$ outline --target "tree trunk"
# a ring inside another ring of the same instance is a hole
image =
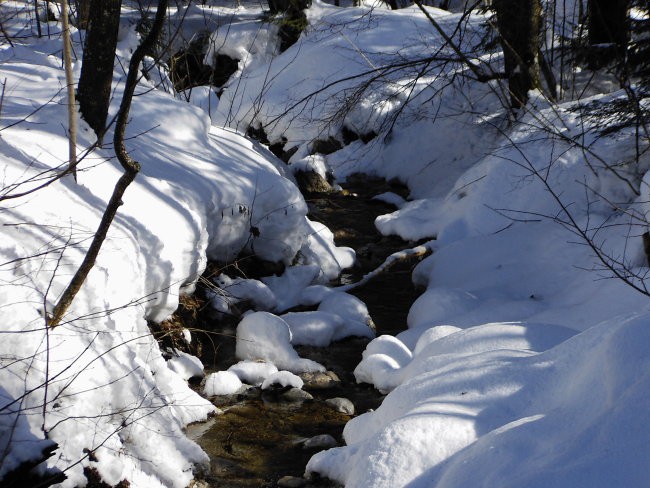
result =
[[[84,119],[96,133],[100,144],[104,134],[110,99],[115,54],[120,16],[121,0],[91,0],[91,8],[82,65],[77,94],[81,113]]]
[[[504,53],[505,72],[508,79],[511,102],[511,107],[515,109],[523,107],[528,99],[528,91],[540,86],[540,79],[539,50],[541,30],[541,18],[542,8],[539,0],[494,0],[493,5],[497,15],[497,24]]]
[[[607,44],[614,44],[620,47],[626,46],[628,39],[628,28],[627,15],[629,4],[629,0],[589,0],[588,7],[588,36],[590,45]]]
[[[77,110],[75,100],[71,53],[71,40],[68,13],[69,8],[67,0],[62,0],[62,7],[63,43],[63,57],[66,77],[67,91],[68,119],[68,127],[69,157],[68,166],[76,182],[77,178],[76,174],[77,156],[76,150],[77,132]]]
[[[76,3],[76,27],[79,29],[87,29],[89,24],[90,16],[90,0],[78,0]]]

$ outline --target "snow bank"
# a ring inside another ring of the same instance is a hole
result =
[[[647,317],[634,317],[627,320],[608,321],[542,354],[534,354],[508,348],[465,354],[448,353],[436,360],[432,355],[427,371],[415,375],[389,395],[377,411],[360,416],[347,424],[344,433],[347,446],[319,453],[312,458],[307,469],[324,473],[352,487],[411,487],[574,486],[644,486],[650,473],[644,460],[647,456],[648,415],[643,406],[648,400],[650,377],[647,372],[648,362],[645,346],[650,338]]]
[[[114,185],[122,172],[109,147],[84,154],[96,138],[83,120],[79,120],[79,154],[85,156],[78,169],[78,184],[68,176],[26,196],[2,202],[0,248],[0,319],[3,324],[1,351],[0,436],[5,443],[0,460],[0,477],[55,441],[59,448],[46,465],[66,472],[64,487],[84,485],[83,466],[94,466],[109,485],[127,478],[133,487],[188,486],[195,465],[207,465],[208,459],[198,446],[185,437],[183,430],[188,423],[205,419],[215,407],[188,388],[184,378],[200,373],[198,365],[183,355],[167,364],[149,331],[147,320],[162,321],[177,308],[179,294],[191,291],[208,258],[229,262],[242,251],[255,253],[263,259],[290,264],[300,249],[308,250],[313,226],[305,219],[306,204],[294,184],[286,178],[282,164],[261,146],[231,131],[211,128],[207,112],[155,89],[154,78],[138,85],[126,134],[128,151],[142,166],[142,171],[129,188],[94,267],[61,325],[51,331],[44,327],[43,309],[51,310],[83,258]],[[68,155],[65,121],[65,80],[60,61],[61,44],[56,23],[47,25],[51,37],[17,39],[15,43],[0,46],[3,79],[6,83],[2,109],[2,196],[19,194],[43,183],[51,170],[64,168]],[[138,39],[132,29],[123,29],[118,52],[122,59],[115,72],[115,95],[108,118],[115,114],[123,86],[123,67]],[[19,2],[9,8],[19,14],[2,26],[15,33],[30,23],[32,8]],[[77,77],[81,66],[78,60],[73,67]],[[75,43],[75,53],[81,55],[81,46]],[[308,363],[308,369],[320,369],[319,365]]]
[[[485,84],[474,83],[461,76],[459,86],[449,82],[449,77],[437,77],[441,72],[450,75],[463,73],[463,66],[443,61],[429,61],[426,73],[419,73],[424,64],[398,68],[406,61],[422,60],[429,55],[456,56],[449,50],[440,48],[441,38],[415,6],[394,12],[378,8],[336,8],[315,0],[307,15],[310,25],[297,42],[286,51],[264,63],[251,63],[236,80],[224,90],[214,123],[245,131],[248,127],[263,128],[270,142],[285,143],[284,150],[298,149],[290,161],[300,167],[317,162],[316,168],[321,172],[332,170],[337,178],[362,171],[402,180],[408,183],[414,195],[444,195],[460,174],[488,151],[495,138],[484,136],[490,125],[476,115],[486,107],[499,106],[499,101]],[[485,33],[485,17],[473,14],[465,21],[462,37],[454,29],[462,16],[430,7],[430,12],[441,26],[473,57],[476,53],[471,52]],[[334,154],[309,158],[315,140],[333,138],[343,142],[343,127],[367,140],[374,134],[380,135],[367,144],[358,139]],[[464,145],[448,144],[460,131],[464,134]],[[428,107],[426,117],[421,117],[423,105]],[[393,124],[393,117],[399,113],[402,119]],[[367,90],[361,88],[366,81],[370,83]],[[408,161],[409,170],[405,171],[404,161]]]
[[[568,105],[538,113],[505,136],[496,150],[462,175],[444,199],[420,200],[378,220],[378,226],[413,238],[424,226],[429,234],[438,235],[434,253],[416,268],[414,279],[429,287],[409,311],[408,330],[394,338],[381,337],[370,343],[355,371],[356,378],[389,393],[381,408],[352,420],[343,431],[347,446],[319,453],[311,459],[307,469],[334,478],[349,487],[584,486],[641,486],[650,478],[644,461],[650,453],[642,441],[647,415],[638,406],[650,397],[646,360],[639,353],[648,342],[649,302],[620,280],[600,280],[602,266],[586,246],[576,245],[576,236],[567,223],[572,218],[576,229],[585,229],[603,253],[616,257],[633,271],[645,265],[640,237],[632,228],[630,217],[645,211],[647,190],[642,185],[639,198],[621,175],[639,184],[638,173],[649,169],[647,155],[628,167],[635,146],[632,130],[621,130],[614,136],[604,136]],[[566,142],[579,132],[590,151],[588,160],[580,147]],[[626,202],[626,212],[619,212],[610,206],[612,202]],[[621,95],[614,94],[595,103],[607,103]],[[541,118],[549,125],[534,127]]]

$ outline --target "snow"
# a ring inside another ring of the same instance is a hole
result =
[[[97,263],[61,326],[47,330],[43,320],[79,265],[121,170],[108,144],[89,153],[79,167],[78,184],[67,177],[20,199],[2,201],[0,211],[0,316],[3,326],[0,350],[0,478],[56,442],[56,455],[37,469],[66,470],[65,488],[84,485],[83,466],[94,466],[109,485],[128,479],[132,487],[185,487],[209,459],[183,432],[187,424],[205,419],[216,408],[188,387],[186,380],[204,373],[196,358],[179,352],[166,362],[146,323],[166,319],[177,308],[179,295],[192,291],[209,258],[228,263],[243,252],[286,265],[283,274],[256,280],[220,276],[216,284],[228,294],[212,297],[214,307],[225,312],[243,300],[254,305],[237,326],[237,365],[207,377],[204,395],[232,393],[245,384],[298,386],[296,372],[324,371],[324,367],[297,354],[294,344],[323,346],[349,335],[374,336],[367,308],[357,298],[327,285],[355,263],[354,250],[334,246],[332,231],[306,217],[308,207],[293,182],[292,171],[308,168],[340,180],[359,170],[406,183],[411,193],[407,202],[390,193],[378,197],[398,207],[375,221],[379,232],[412,240],[437,238],[425,246],[434,251],[414,270],[413,281],[427,290],[412,305],[404,333],[372,339],[353,374],[388,395],[380,407],[352,419],[344,429],[345,445],[317,453],[306,468],[354,488],[430,487],[449,488],[509,486],[575,488],[649,485],[650,301],[629,284],[646,291],[647,260],[642,239],[650,212],[650,156],[632,126],[604,134],[616,121],[605,109],[627,99],[611,77],[598,75],[590,86],[580,85],[592,72],[576,72],[564,96],[583,92],[583,99],[551,104],[536,92],[516,122],[504,107],[499,83],[475,83],[460,64],[434,61],[422,74],[417,66],[381,72],[366,91],[356,89],[392,62],[450,53],[418,9],[340,8],[315,0],[307,13],[310,25],[295,45],[279,55],[275,23],[261,23],[259,8],[195,6],[173,8],[175,24],[185,15],[181,36],[189,39],[199,27],[211,30],[210,59],[216,51],[241,60],[218,103],[209,88],[174,95],[164,71],[154,71],[139,83],[127,132],[127,148],[143,169],[127,192]],[[16,13],[2,27],[21,40],[0,46],[0,66],[4,83],[0,139],[2,195],[34,188],[48,169],[65,167],[67,152],[60,28],[54,21],[45,25],[51,36],[36,39],[32,5],[12,1],[1,6]],[[430,8],[429,12],[472,59],[499,70],[500,54],[476,49],[487,28],[485,15],[452,13]],[[115,114],[123,87],[123,65],[139,40],[134,27],[125,23],[121,28],[111,116]],[[264,128],[269,140],[297,150],[288,167],[261,145],[240,135],[249,127]],[[316,139],[343,139],[343,127],[364,137],[329,155],[310,155]],[[563,1],[555,35],[573,35],[578,2]],[[81,152],[95,142],[91,130],[79,119]],[[81,34],[73,29],[77,56],[82,53]],[[607,263],[629,281],[614,279]],[[294,306],[311,306],[318,310],[293,312]]]
[[[431,362],[423,373],[416,375],[389,395],[377,411],[354,419],[346,425],[344,435],[349,447],[318,454],[311,460],[308,469],[317,469],[330,461],[327,471],[344,480],[347,486],[513,486],[641,486],[648,478],[647,466],[636,453],[646,450],[640,445],[647,432],[647,413],[640,411],[640,406],[648,397],[648,375],[642,369],[630,371],[628,360],[640,359],[637,367],[647,363],[642,344],[647,338],[647,318],[633,317],[626,320],[605,322],[541,354],[526,353],[519,349],[500,349],[459,355],[451,353]],[[356,466],[349,474],[335,469],[342,466]],[[629,440],[629,446],[621,442],[622,436]],[[603,376],[603,364],[607,364],[607,373]]]
[[[271,375],[279,371],[278,369],[273,363],[262,361],[243,360],[229,367],[227,370],[237,375],[241,381],[251,385],[259,386]]]
[[[249,300],[255,310],[273,310],[276,306],[276,298],[273,292],[263,283],[258,280],[238,278],[231,278],[224,274],[220,274],[214,281],[218,289],[214,290],[209,290],[208,295],[212,307],[218,311],[227,313],[230,312],[232,307],[242,301]]]
[[[166,363],[146,321],[164,321],[177,307],[180,294],[191,293],[209,258],[227,263],[242,252],[254,252],[262,259],[290,264],[300,249],[308,251],[313,227],[306,219],[306,203],[278,160],[268,150],[230,130],[211,127],[207,112],[155,87],[155,76],[150,80],[142,79],[136,91],[126,136],[127,151],[142,165],[142,171],[128,190],[95,265],[60,326],[49,331],[44,325],[43,308],[51,309],[81,261],[121,170],[109,145],[84,153],[96,140],[90,128],[79,118],[78,154],[85,156],[78,169],[78,184],[68,177],[18,199],[2,201],[0,247],[0,314],[3,325],[0,420],[3,454],[0,463],[0,477],[54,442],[59,446],[46,465],[49,470],[65,470],[64,488],[84,485],[83,466],[94,466],[108,484],[128,479],[133,487],[188,486],[195,470],[207,466],[207,455],[183,434],[187,423],[204,420],[216,407],[189,389],[185,379],[202,374],[200,363],[181,352]],[[54,21],[42,26],[49,35],[37,39],[32,6],[15,1],[0,8],[12,14],[3,25],[9,35],[20,34],[15,43],[0,46],[4,92],[2,108],[2,196],[34,189],[52,169],[63,169],[67,160],[65,81],[60,58],[60,28]],[[139,38],[132,27],[124,25],[121,32],[109,119],[116,113],[123,87],[124,67]],[[81,35],[73,29],[75,55],[82,56]],[[321,367],[295,358],[293,366]],[[74,63],[75,77],[79,76],[81,62]],[[319,257],[312,252],[312,261],[318,269]],[[89,449],[98,461],[88,460]],[[322,245],[335,250],[331,241]],[[104,141],[113,139],[111,129]]]
[[[242,382],[234,372],[228,371],[218,371],[209,375],[206,379],[203,391],[206,396],[225,395],[235,394],[242,386]]]
[[[185,380],[189,380],[191,378],[202,378],[204,375],[203,365],[200,359],[195,356],[193,356],[182,351],[172,351],[172,358],[167,361],[168,367],[178,375]]]

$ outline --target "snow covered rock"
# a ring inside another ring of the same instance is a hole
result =
[[[303,444],[303,448],[308,449],[328,449],[339,445],[335,438],[328,434],[322,434],[310,438],[306,440]]]
[[[240,322],[237,328],[237,335],[236,354],[238,358],[254,360],[261,359],[271,362],[279,368],[296,373],[307,371],[326,371],[323,366],[311,360],[301,358],[291,345],[291,331],[286,322],[279,317],[267,312],[256,312],[248,315]]]
[[[333,409],[341,413],[348,415],[354,415],[355,411],[354,405],[349,399],[338,397],[334,398],[326,399],[325,403]]]
[[[279,371],[270,375],[264,381],[261,386],[262,390],[270,389],[273,386],[290,387],[300,389],[303,387],[303,383],[302,379],[298,376],[288,371]]]

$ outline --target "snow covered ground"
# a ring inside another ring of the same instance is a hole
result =
[[[94,151],[82,162],[78,185],[68,178],[24,197],[0,202],[0,335],[0,413],[1,477],[55,441],[59,446],[47,466],[66,472],[65,487],[83,483],[83,466],[94,466],[111,485],[126,478],[135,486],[187,486],[194,466],[208,462],[201,450],[182,435],[185,424],[205,418],[215,408],[185,385],[197,365],[182,355],[166,364],[145,320],[164,320],[176,307],[180,292],[190,292],[208,257],[226,262],[243,250],[290,265],[284,275],[255,283],[223,277],[220,283],[232,296],[212,299],[216,308],[228,309],[231,300],[251,299],[258,311],[244,317],[238,332],[240,364],[206,382],[207,395],[235,391],[242,383],[262,384],[267,380],[299,386],[291,373],[322,368],[298,356],[292,344],[324,345],[349,333],[372,336],[365,307],[349,296],[321,286],[354,261],[353,251],[334,247],[330,231],[306,219],[306,205],[285,168],[266,148],[239,135],[250,125],[263,128],[271,142],[285,142],[285,150],[297,149],[290,162],[298,167],[317,163],[339,178],[360,170],[408,183],[412,199],[375,222],[382,233],[427,240],[435,252],[415,269],[414,281],[427,289],[410,310],[407,330],[396,337],[380,337],[369,343],[355,376],[389,394],[380,408],[349,421],[344,433],[347,445],[317,453],[306,468],[353,487],[633,487],[649,485],[650,389],[650,300],[603,267],[605,260],[643,290],[647,263],[641,236],[647,230],[649,157],[633,126],[603,135],[603,129],[617,122],[604,114],[626,94],[588,92],[593,98],[553,105],[534,95],[534,109],[509,126],[498,83],[479,84],[466,77],[466,69],[447,60],[450,54],[419,9],[339,8],[315,0],[307,15],[311,25],[296,44],[280,55],[272,45],[274,27],[250,22],[260,12],[251,6],[212,10],[211,6],[187,8],[187,22],[199,22],[206,12],[242,16],[233,38],[217,31],[212,39],[230,54],[247,57],[210,114],[141,79],[128,130],[128,148],[144,169],[128,192],[97,264],[61,327],[47,331],[42,312],[51,307],[78,265],[120,171],[109,146]],[[35,38],[31,6],[4,26],[20,40],[0,47],[0,78],[5,81],[0,126],[3,195],[17,194],[42,182],[42,171],[64,166],[67,156],[63,75],[57,23],[47,24],[51,37]],[[498,66],[500,54],[475,48],[487,29],[483,15],[462,16],[430,8],[436,19],[474,59]],[[330,155],[310,155],[315,141],[332,137],[348,144]],[[138,40],[132,28],[121,30],[120,57],[126,59]],[[317,312],[282,314],[297,303],[318,306]],[[81,149],[95,141],[81,120]],[[124,75],[118,63],[115,74],[117,104]],[[4,15],[25,7],[21,2],[2,3]],[[363,138],[344,142],[349,131]],[[454,31],[461,18],[466,28]]]
[[[65,472],[64,487],[84,484],[83,466],[92,465],[109,484],[128,478],[134,486],[186,486],[193,477],[193,465],[205,465],[208,457],[182,433],[186,424],[203,419],[217,409],[187,387],[185,380],[192,375],[192,362],[173,359],[168,367],[147,326],[147,320],[162,321],[176,309],[180,293],[191,292],[209,257],[226,263],[243,251],[253,251],[264,259],[290,264],[301,249],[304,263],[313,269],[312,279],[326,279],[352,263],[351,250],[337,250],[326,236],[314,236],[314,224],[306,220],[306,203],[278,160],[260,145],[232,131],[211,127],[207,112],[180,101],[143,79],[138,87],[127,132],[127,148],[142,165],[142,172],[129,188],[97,262],[62,324],[52,331],[44,327],[43,311],[51,308],[80,263],[121,170],[109,144],[86,155],[78,170],[78,184],[68,177],[30,194],[2,201],[0,247],[0,310],[2,325],[0,385],[1,477],[24,461],[38,458],[42,449],[55,441],[59,447],[47,466]],[[1,127],[2,197],[11,197],[35,188],[67,164],[65,78],[61,66],[60,26],[54,22],[42,25],[45,36],[37,39],[32,9],[19,2],[4,2],[2,8],[8,33],[17,36],[13,45],[5,41],[0,48],[0,67],[4,90]],[[132,25],[121,29],[112,115],[118,106],[125,74],[122,70],[138,40]],[[94,144],[94,135],[80,119],[79,154]],[[311,250],[316,247],[329,251],[325,257]],[[75,41],[76,54],[81,57],[81,45]],[[81,63],[73,65],[78,78]]]
[[[398,10],[338,9],[315,1],[309,12],[310,30],[293,46],[270,64],[251,65],[223,95],[216,120],[236,127],[260,124],[272,142],[286,141],[285,148],[299,147],[289,163],[303,165],[315,140],[333,137],[343,142],[345,127],[359,134],[374,132],[379,135],[368,143],[356,141],[318,160],[340,178],[360,170],[407,182],[413,200],[375,222],[382,232],[410,239],[434,238],[434,254],[418,266],[413,279],[428,289],[409,311],[409,329],[395,338],[382,336],[371,342],[355,372],[357,379],[390,393],[380,408],[349,421],[344,433],[347,445],[314,455],[306,470],[332,477],[350,487],[643,486],[649,483],[647,430],[650,389],[646,358],[649,298],[613,276],[604,261],[644,291],[647,266],[641,236],[647,226],[647,140],[641,138],[641,158],[636,158],[637,139],[631,126],[604,136],[603,130],[617,122],[604,115],[606,108],[625,98],[625,93],[598,94],[614,86],[603,77],[586,88],[592,98],[553,106],[540,97],[533,97],[531,113],[520,115],[520,123],[508,127],[498,85],[476,83],[462,77],[463,66],[432,61],[426,74],[381,66],[428,56],[441,42],[417,8]],[[484,17],[470,17],[457,44],[468,51],[484,31]],[[438,22],[451,34],[461,15],[431,10]],[[381,87],[361,92],[356,87],[373,76],[381,79]],[[499,65],[499,55],[471,51],[474,58]],[[569,27],[576,11],[572,2],[565,10]],[[291,66],[299,66],[308,76],[297,76]]]

